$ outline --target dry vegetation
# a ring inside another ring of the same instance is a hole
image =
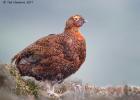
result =
[[[114,86],[106,87],[98,87],[93,85],[87,84],[83,84],[80,80],[70,81],[72,80],[67,80],[63,83],[59,85],[56,86],[55,91],[56,92],[62,94],[62,93],[66,93],[67,94],[65,94],[58,99],[59,98],[48,98],[45,93],[47,93],[47,89],[46,91],[39,83],[41,82],[38,82],[32,78],[26,80],[22,78],[21,77],[18,73],[14,66],[8,65],[1,65],[0,68],[0,100],[140,100],[140,87],[132,86],[124,85],[126,86],[118,86],[112,87]],[[65,92],[69,92],[67,93]]]

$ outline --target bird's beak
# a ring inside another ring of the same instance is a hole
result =
[[[84,21],[84,23],[87,23],[88,22],[85,18]]]

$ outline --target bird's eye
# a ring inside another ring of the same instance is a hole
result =
[[[72,18],[76,21],[77,21],[81,18],[79,16],[75,16]]]

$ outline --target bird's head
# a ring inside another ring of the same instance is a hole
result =
[[[66,29],[68,29],[74,27],[78,27],[78,28],[82,26],[86,21],[81,15],[73,15],[75,16],[71,16],[66,22]]]

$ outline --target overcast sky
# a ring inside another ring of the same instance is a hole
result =
[[[27,46],[31,43],[43,36],[53,33],[59,33],[63,32],[64,27],[66,19],[70,16],[75,14],[79,14],[89,21],[81,28],[81,32],[82,32],[86,39],[87,47],[87,55],[85,63],[83,64],[81,68],[77,73],[73,75],[73,78],[78,78],[86,82],[93,83],[97,85],[103,85],[101,86],[110,85],[127,84],[140,85],[140,80],[139,76],[140,70],[140,0],[32,0],[35,1],[31,4],[3,4],[1,0],[0,1],[0,62],[5,63],[10,63],[10,58],[15,54]]]

